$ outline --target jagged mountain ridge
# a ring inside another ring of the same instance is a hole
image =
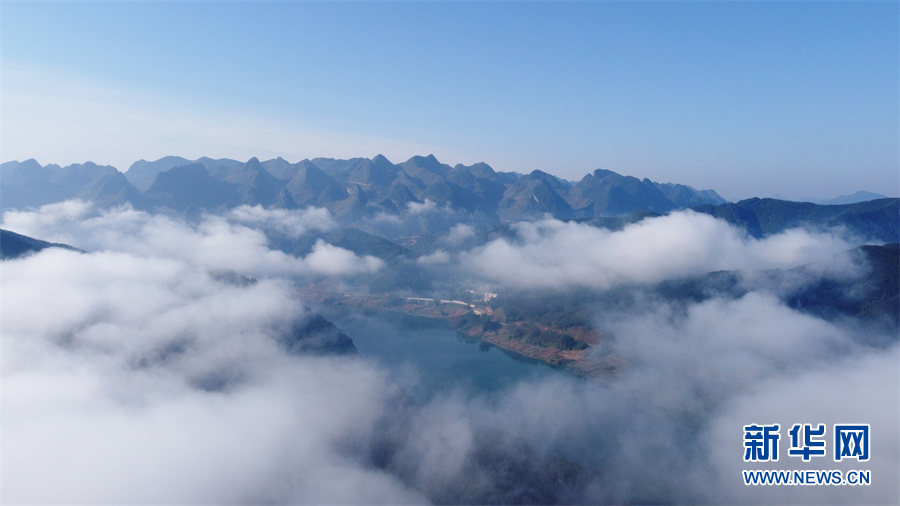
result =
[[[327,208],[337,220],[350,224],[382,215],[396,215],[428,201],[457,214],[438,228],[426,226],[426,233],[437,233],[461,219],[493,226],[546,216],[567,220],[574,219],[608,227],[630,217],[658,215],[685,208],[715,216],[742,228],[755,237],[762,237],[796,226],[841,227],[858,236],[891,243],[899,240],[898,199],[881,199],[842,205],[826,205],[770,199],[750,199],[730,204],[712,190],[699,191],[684,185],[654,182],[599,169],[574,183],[538,170],[526,175],[496,171],[484,163],[451,166],[440,162],[432,155],[415,157],[396,165],[380,154],[373,158],[333,159],[325,158],[305,159],[293,164],[281,158],[260,162],[256,157],[244,162],[203,157],[194,161],[172,156],[150,162],[139,160],[124,174],[110,166],[100,166],[90,162],[62,167],[51,164],[44,166],[33,160],[0,164],[0,204],[5,209],[33,207],[77,197],[104,208],[127,204],[142,210],[168,212],[190,218],[205,212],[219,212],[242,204],[291,209],[315,206]]]
[[[113,167],[101,167],[91,163],[71,165],[63,168],[53,165],[42,166],[34,160],[2,163],[2,178],[6,209],[35,206],[75,197],[91,200],[104,207],[129,203],[140,209],[168,209],[182,214],[188,210],[219,211],[243,204],[290,208],[314,205],[327,208],[339,219],[352,220],[367,216],[403,212],[411,202],[420,203],[427,201],[469,214],[489,223],[509,222],[549,215],[562,219],[616,216],[643,210],[659,213],[701,204],[718,205],[726,202],[712,190],[699,191],[687,186],[669,183],[661,184],[599,169],[575,184],[538,170],[527,175],[497,172],[483,162],[468,166],[443,164],[434,155],[415,156],[400,164],[394,164],[381,154],[373,158],[333,159],[323,158],[305,159],[293,164],[281,158],[261,162],[255,157],[244,163],[236,160],[203,158],[191,161],[181,157],[169,156],[150,162],[143,160],[135,162],[123,176]]]
[[[111,166],[100,166],[91,162],[63,167],[53,164],[42,166],[32,158],[23,162],[7,162],[0,165],[0,174],[2,202],[2,208],[22,208],[42,205],[74,198],[79,198],[113,204],[123,203],[128,199],[133,200],[132,204],[139,208],[143,205],[141,191],[131,185],[123,174]]]
[[[291,209],[314,206],[327,208],[339,221],[354,222],[362,218],[402,213],[412,205],[428,201],[493,226],[550,215],[558,219],[591,220],[622,217],[637,213],[664,214],[673,210],[687,208],[712,215],[744,228],[751,236],[760,237],[802,225],[825,227],[843,226],[863,236],[890,242],[898,241],[897,199],[880,199],[850,204],[826,205],[770,199],[750,199],[730,204],[712,190],[697,190],[685,185],[655,182],[598,169],[574,183],[538,170],[526,175],[497,172],[485,163],[449,166],[432,155],[415,157],[396,165],[380,154],[372,158],[334,159],[324,158],[306,159],[292,164],[281,158],[260,162],[256,157],[244,162],[204,157],[193,161],[171,155],[152,162],[139,160],[124,174],[110,166],[100,166],[90,162],[62,167],[51,164],[44,166],[33,160],[0,164],[2,207],[8,209],[38,206],[71,198],[87,199],[102,208],[128,204],[142,210],[166,210],[185,216],[225,210],[242,204]]]

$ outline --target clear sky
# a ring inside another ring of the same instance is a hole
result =
[[[135,159],[153,160],[166,155],[251,158],[371,157],[381,152],[394,162],[430,152],[449,165],[485,161],[498,170],[527,172],[538,168],[575,181],[596,168],[717,190],[727,199],[777,195],[795,199],[833,197],[862,189],[897,196],[900,190],[898,106],[898,2],[347,2],[71,2],[1,2],[2,41],[2,161],[28,159],[63,165],[89,160],[126,170]]]

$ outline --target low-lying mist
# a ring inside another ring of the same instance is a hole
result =
[[[718,270],[790,269],[809,263],[832,276],[863,277],[866,271],[842,253],[855,246],[834,234],[796,230],[757,240],[711,217],[688,212],[647,219],[616,232],[552,220],[515,224],[513,236],[467,246],[476,232],[460,224],[423,265],[464,287],[478,284],[494,289],[602,290],[633,285],[636,294],[627,308],[591,315],[605,342],[602,352],[624,357],[628,366],[609,384],[561,373],[488,394],[452,390],[421,402],[407,394],[418,387],[361,356],[291,354],[279,345],[279,332],[311,312],[295,296],[296,285],[327,277],[351,284],[386,268],[385,261],[320,241],[302,258],[270,248],[266,232],[298,237],[339,228],[324,210],[279,211],[242,207],[222,216],[206,215],[196,224],[124,208],[98,212],[83,202],[73,201],[3,215],[3,229],[77,247],[86,253],[52,248],[2,264],[2,501],[12,503],[555,503],[689,502],[712,503],[898,503],[899,433],[897,332],[849,319],[826,320],[784,304],[772,277],[747,275],[745,290],[737,297],[711,295],[701,301],[675,302],[644,294],[641,285]],[[871,461],[834,463],[830,455],[808,463],[784,455],[772,469],[872,469],[869,487],[746,487],[739,472],[755,465],[743,461],[743,426],[754,423],[871,424]]]

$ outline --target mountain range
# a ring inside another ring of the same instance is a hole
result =
[[[327,208],[336,218],[348,220],[385,213],[397,213],[427,201],[481,218],[488,222],[511,222],[548,215],[562,219],[614,216],[642,210],[660,213],[701,204],[718,205],[726,202],[714,190],[699,191],[685,185],[655,182],[602,170],[595,171],[577,182],[571,182],[541,171],[526,174],[497,172],[485,163],[450,166],[440,162],[432,155],[415,157],[396,165],[380,154],[371,159],[359,158],[344,160],[317,158],[292,164],[281,158],[261,162],[255,157],[243,163],[235,160],[202,158],[193,161],[171,155],[152,162],[141,160],[134,163],[124,174],[109,166],[100,166],[90,162],[62,167],[53,164],[42,166],[33,159],[22,162],[8,162],[1,165],[3,208],[18,208],[41,205],[71,198],[80,198],[104,207],[128,203],[138,209],[183,212],[193,209],[219,211],[243,204],[290,209],[314,206]]]
[[[896,242],[900,239],[900,198],[885,198],[851,204],[833,205],[822,205],[805,202],[796,202],[773,199],[752,198],[733,203],[726,203],[714,206],[710,205],[693,206],[693,210],[714,216],[746,230],[750,235],[758,238],[782,232],[788,229],[803,226],[822,229],[842,228],[849,234],[859,238],[872,239],[889,243]]]
[[[835,276],[818,270],[816,265],[805,265],[789,270],[767,270],[761,279],[768,285],[786,287],[778,295],[789,307],[829,320],[849,317],[863,320],[887,323],[895,330],[900,323],[900,244],[893,243],[882,245],[863,245],[847,252],[851,261],[867,270],[867,275],[858,277]],[[696,303],[715,297],[740,298],[753,290],[738,271],[716,271],[697,276],[664,281],[653,288],[656,294],[672,302]],[[792,286],[791,280],[805,278],[813,281]],[[865,341],[867,336],[859,336]]]
[[[854,234],[885,242],[898,242],[898,198],[856,201],[879,194],[859,193],[839,199],[843,203],[827,205],[772,199],[749,199],[734,203],[727,202],[713,190],[698,190],[682,184],[661,183],[598,169],[574,183],[539,170],[526,174],[494,171],[487,163],[447,165],[430,156],[415,156],[397,165],[380,154],[372,158],[335,159],[317,158],[290,163],[280,158],[260,162],[256,157],[244,162],[203,157],[194,161],[171,155],[155,161],[136,161],[125,173],[89,162],[62,167],[52,164],[43,166],[33,159],[0,164],[0,205],[4,210],[32,207],[73,198],[90,201],[102,208],[128,204],[138,209],[190,217],[205,212],[217,212],[246,204],[274,208],[293,209],[315,206],[328,209],[339,222],[358,223],[361,219],[398,214],[430,201],[440,207],[467,216],[468,221],[497,225],[548,216],[564,220],[591,220],[602,226],[611,226],[680,209],[690,209],[715,216],[745,229],[752,236],[761,237],[796,226],[843,227]]]
[[[846,195],[842,195],[832,199],[816,200],[812,200],[813,203],[825,205],[832,205],[851,204],[871,200],[886,198],[888,197],[885,195],[861,190],[852,194]]]

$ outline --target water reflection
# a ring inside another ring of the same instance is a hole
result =
[[[470,395],[495,392],[520,381],[539,379],[549,376],[567,373],[542,362],[515,354],[455,331],[445,321],[389,311],[366,310],[357,308],[328,306],[316,309],[351,337],[363,356],[380,364],[397,376],[407,377],[414,375],[426,388],[427,396],[450,390],[461,390]]]

